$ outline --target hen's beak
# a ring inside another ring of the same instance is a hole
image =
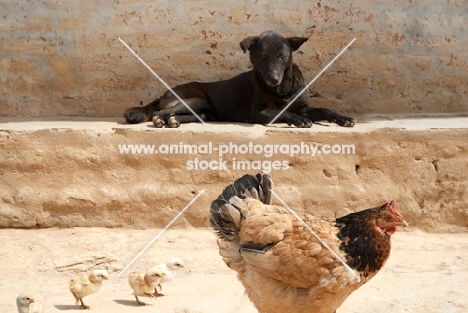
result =
[[[408,227],[409,227],[409,224],[403,219],[402,218],[399,222],[399,226]]]
[[[34,301],[34,298],[29,298],[29,302],[32,303],[34,303],[35,299]]]

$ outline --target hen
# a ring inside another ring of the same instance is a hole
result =
[[[84,304],[82,298],[90,294],[97,292],[101,286],[103,280],[108,280],[108,272],[105,270],[93,270],[89,272],[89,273],[74,277],[70,279],[69,284],[69,288],[76,300],[76,304],[81,303],[80,308],[83,309],[90,309],[90,307]]]
[[[128,282],[132,289],[133,289],[135,298],[138,305],[147,305],[138,299],[138,295],[143,293],[147,295],[147,296],[151,298],[155,298],[154,292],[155,292],[157,286],[160,282],[164,275],[162,269],[153,268],[143,272],[131,272],[128,277]]]
[[[334,313],[351,293],[375,276],[384,265],[390,254],[390,237],[396,230],[396,226],[408,226],[392,202],[377,207],[350,214],[332,221],[328,221],[314,217],[307,217],[304,222],[299,219],[287,208],[270,204],[272,193],[273,183],[269,175],[259,175],[255,176],[246,175],[225,188],[223,192],[211,205],[209,225],[217,232],[219,252],[226,264],[238,273],[238,278],[245,288],[246,293],[257,309],[263,313]]]

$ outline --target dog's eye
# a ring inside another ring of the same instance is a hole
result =
[[[280,55],[279,56],[280,59],[285,59],[286,57],[286,55],[282,54]]]
[[[266,58],[266,55],[264,54],[263,53],[262,58]]]

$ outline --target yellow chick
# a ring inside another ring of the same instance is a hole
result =
[[[81,301],[80,309],[90,309],[90,307],[84,304],[82,298],[90,294],[97,292],[101,286],[103,280],[108,280],[108,272],[105,270],[92,270],[86,274],[78,276],[71,278],[69,284],[69,288],[76,300],[76,305]]]
[[[158,284],[159,287],[162,292],[162,288],[161,284],[165,282],[173,280],[177,275],[177,270],[182,268],[186,268],[184,263],[181,259],[176,257],[177,258],[172,258],[169,262],[165,263],[162,263],[157,266],[153,267],[153,269],[159,269],[163,272],[163,276]],[[165,295],[159,292],[155,289],[154,295],[159,296],[163,296]]]
[[[138,294],[144,294],[151,298],[156,298],[153,294],[156,288],[160,281],[163,277],[163,271],[157,268],[147,269],[145,273],[136,271],[129,273],[128,280],[129,284],[133,290],[137,305],[146,305],[146,303],[142,302],[138,299]]]
[[[18,310],[19,313],[43,313],[44,309],[42,303],[38,301],[34,298],[30,292],[23,292],[17,297],[16,302]]]

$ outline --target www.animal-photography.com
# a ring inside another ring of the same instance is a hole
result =
[[[176,313],[334,313],[396,312],[467,313],[466,282],[468,278],[468,142],[468,94],[467,9],[464,1],[305,1],[158,1],[21,1],[1,3],[0,140],[0,208],[1,266],[0,312],[38,313],[66,311]]]

